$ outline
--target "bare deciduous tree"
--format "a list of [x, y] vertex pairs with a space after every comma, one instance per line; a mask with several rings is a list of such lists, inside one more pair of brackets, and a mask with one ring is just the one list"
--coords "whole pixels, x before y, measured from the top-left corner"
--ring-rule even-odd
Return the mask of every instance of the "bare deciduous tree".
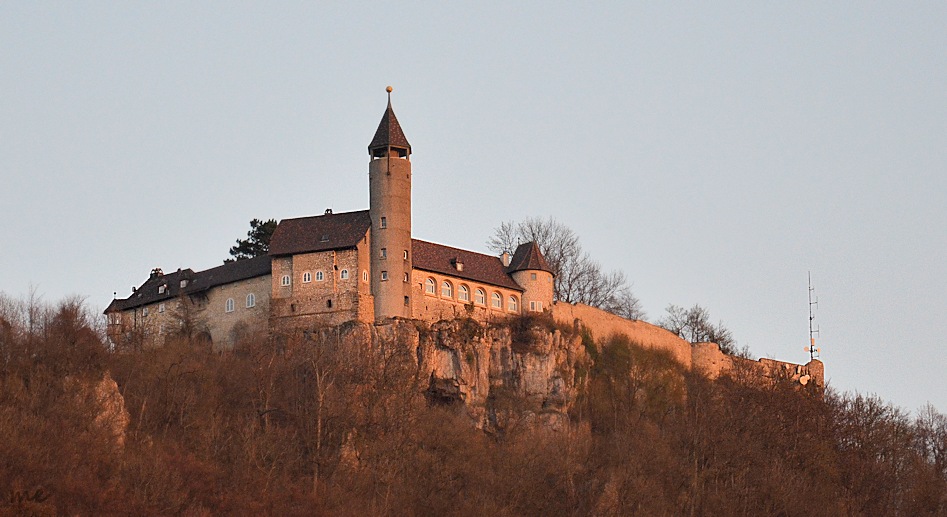
[[671, 304], [666, 309], [667, 315], [657, 322], [658, 325], [676, 334], [682, 338], [692, 343], [705, 342], [710, 342], [718, 344], [723, 352], [732, 355], [736, 355], [744, 353], [736, 349], [736, 342], [729, 329], [724, 326], [722, 321], [715, 325], [710, 321], [710, 315], [708, 310], [696, 304], [689, 309]]
[[599, 308], [630, 319], [645, 319], [645, 314], [639, 300], [635, 297], [625, 274], [618, 270], [607, 272], [582, 249], [578, 236], [567, 226], [552, 218], [529, 218], [520, 222], [502, 222], [487, 243], [488, 248], [497, 253], [514, 251], [519, 244], [532, 241], [538, 244], [555, 277], [554, 298], [559, 301], [584, 304]]

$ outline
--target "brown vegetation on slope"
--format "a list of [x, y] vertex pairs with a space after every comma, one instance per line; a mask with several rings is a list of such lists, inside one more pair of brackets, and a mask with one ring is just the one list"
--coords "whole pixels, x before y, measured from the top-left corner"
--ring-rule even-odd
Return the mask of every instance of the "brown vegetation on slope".
[[[427, 379], [416, 379], [416, 360], [408, 349], [379, 349], [371, 338], [355, 351], [341, 337], [354, 328], [327, 329], [310, 337], [275, 340], [248, 333], [232, 352], [216, 352], [183, 336], [158, 349], [107, 352], [91, 319], [75, 299], [52, 307], [0, 298], [0, 514], [52, 514], [423, 515], [915, 515], [947, 513], [947, 418], [930, 408], [914, 419], [876, 398], [809, 391], [778, 381], [761, 389], [727, 377], [713, 382], [680, 369], [671, 358], [620, 339], [585, 343], [593, 365], [581, 373], [584, 388], [571, 416], [575, 424], [560, 432], [534, 425], [513, 426], [498, 434], [476, 430], [462, 405], [435, 404], [423, 395]], [[117, 381], [130, 417], [122, 447], [109, 427], [96, 424], [104, 409], [89, 392], [108, 373]]]

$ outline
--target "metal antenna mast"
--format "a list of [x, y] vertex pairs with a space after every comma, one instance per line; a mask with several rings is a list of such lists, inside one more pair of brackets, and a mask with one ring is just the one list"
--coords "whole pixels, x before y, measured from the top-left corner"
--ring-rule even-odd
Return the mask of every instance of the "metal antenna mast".
[[814, 289], [811, 282], [811, 270], [808, 274], [808, 289], [809, 311], [809, 323], [810, 345], [806, 349], [810, 354], [810, 359], [817, 359], [820, 354], [820, 349], [815, 347], [816, 338], [819, 334], [819, 328], [813, 324], [814, 317], [813, 306], [818, 306], [818, 297], [813, 302], [813, 295]]

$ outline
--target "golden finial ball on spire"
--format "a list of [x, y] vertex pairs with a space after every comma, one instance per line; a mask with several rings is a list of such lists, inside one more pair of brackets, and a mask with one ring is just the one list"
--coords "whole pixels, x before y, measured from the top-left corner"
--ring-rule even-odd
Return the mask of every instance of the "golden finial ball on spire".
[[392, 85], [391, 87], [390, 85], [386, 87], [386, 91], [390, 94], [393, 90]]

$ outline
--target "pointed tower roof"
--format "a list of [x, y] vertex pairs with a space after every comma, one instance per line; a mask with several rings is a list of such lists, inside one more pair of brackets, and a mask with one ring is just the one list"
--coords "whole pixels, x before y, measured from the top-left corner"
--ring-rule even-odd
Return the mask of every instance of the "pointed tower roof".
[[374, 136], [368, 147], [370, 155], [373, 149], [392, 147], [408, 149], [407, 150], [410, 155], [411, 148], [397, 119], [393, 111], [391, 103], [391, 96], [392, 88], [387, 86], [388, 98], [388, 103], [387, 108], [381, 120]]
[[540, 270], [552, 273], [552, 271], [542, 254], [536, 242], [528, 242], [518, 246], [507, 270], [511, 272], [526, 270]]

